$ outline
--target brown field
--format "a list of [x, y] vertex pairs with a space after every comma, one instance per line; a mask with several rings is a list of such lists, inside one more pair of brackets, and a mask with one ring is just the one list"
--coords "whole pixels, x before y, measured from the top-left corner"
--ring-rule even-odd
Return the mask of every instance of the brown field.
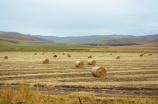
[[[30, 85], [30, 86], [34, 86], [38, 85], [41, 87], [48, 85], [52, 87], [51, 92], [58, 92], [62, 89], [63, 92], [68, 93], [72, 93], [76, 92], [79, 93], [83, 92], [95, 94], [96, 99], [106, 99], [112, 97], [113, 100], [119, 96], [124, 96], [129, 97], [134, 96], [145, 97], [149, 98], [158, 96], [158, 54], [154, 53], [151, 57], [146, 53], [143, 57], [139, 57], [140, 53], [113, 53], [111, 56], [110, 53], [106, 53], [102, 54], [101, 52], [64, 52], [65, 54], [64, 56], [62, 52], [54, 52], [58, 57], [54, 58], [52, 52], [48, 52], [43, 54], [42, 56], [42, 52], [37, 52], [37, 55], [34, 55], [34, 52], [23, 52], [25, 53], [17, 52], [0, 52], [0, 85], [7, 84], [11, 86], [20, 83], [26, 83]], [[91, 74], [91, 70], [93, 66], [87, 64], [88, 58], [86, 58], [90, 55], [92, 55], [92, 59], [96, 60], [96, 66], [103, 66], [106, 70], [106, 76], [102, 78], [93, 77]], [[79, 61], [77, 60], [84, 62], [84, 68], [75, 68], [75, 61]], [[43, 64], [42, 61], [45, 57], [49, 59], [49, 64]], [[71, 54], [71, 58], [67, 58], [67, 54]], [[116, 56], [120, 56], [120, 59], [116, 60]], [[4, 59], [4, 56], [8, 56], [8, 59]]]

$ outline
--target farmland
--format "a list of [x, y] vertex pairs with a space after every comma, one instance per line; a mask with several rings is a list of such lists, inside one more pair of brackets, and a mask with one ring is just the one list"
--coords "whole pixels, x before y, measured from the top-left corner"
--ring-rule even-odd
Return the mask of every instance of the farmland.
[[[37, 86], [42, 87], [46, 85], [52, 87], [51, 92], [58, 92], [62, 89], [63, 92], [68, 93], [74, 93], [74, 92], [78, 93], [80, 92], [91, 93], [95, 95], [96, 99], [105, 99], [105, 95], [107, 99], [107, 97], [118, 98], [119, 95], [128, 97], [133, 96], [145, 97], [150, 98], [158, 96], [158, 54], [154, 53], [150, 57], [146, 52], [143, 57], [139, 57], [140, 53], [113, 53], [111, 56], [110, 53], [94, 52], [64, 52], [65, 54], [64, 56], [62, 52], [54, 52], [54, 54], [51, 52], [45, 52], [43, 56], [41, 52], [37, 52], [37, 55], [34, 55], [35, 52], [0, 52], [0, 85], [7, 84], [11, 86], [14, 85], [18, 85], [19, 83], [24, 84], [22, 83], [28, 84], [33, 87]], [[101, 78], [93, 77], [91, 74], [91, 70], [93, 66], [87, 64], [88, 59], [88, 55], [92, 55], [92, 59], [96, 60], [96, 66], [101, 66], [106, 69], [106, 76]], [[76, 68], [74, 64], [77, 60], [84, 62], [84, 68]], [[43, 64], [42, 61], [44, 58], [48, 58], [50, 62], [47, 64]], [[71, 54], [71, 58], [67, 58], [67, 54]], [[3, 59], [6, 54], [9, 58], [7, 59]], [[116, 56], [120, 56], [120, 59], [115, 59]], [[53, 55], [58, 55], [55, 59]]]

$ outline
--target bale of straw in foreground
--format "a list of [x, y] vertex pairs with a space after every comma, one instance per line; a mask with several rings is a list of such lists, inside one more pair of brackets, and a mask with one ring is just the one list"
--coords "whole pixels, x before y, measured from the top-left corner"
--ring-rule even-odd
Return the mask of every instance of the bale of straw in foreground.
[[57, 55], [55, 55], [52, 57], [57, 57]]
[[92, 58], [91, 54], [90, 56], [89, 54], [88, 58]]
[[104, 77], [106, 75], [106, 71], [103, 67], [97, 66], [96, 66], [92, 68], [91, 72], [93, 76], [98, 77]]
[[96, 61], [92, 59], [89, 59], [88, 61], [88, 65], [95, 65], [96, 63]]
[[84, 67], [84, 63], [81, 61], [76, 61], [75, 64], [75, 66], [79, 68], [83, 68]]
[[8, 59], [8, 56], [5, 56], [4, 59]]
[[45, 59], [47, 58], [43, 59], [42, 63], [43, 61], [43, 64], [48, 64], [49, 63], [49, 59]]
[[116, 56], [116, 59], [120, 59], [120, 56]]

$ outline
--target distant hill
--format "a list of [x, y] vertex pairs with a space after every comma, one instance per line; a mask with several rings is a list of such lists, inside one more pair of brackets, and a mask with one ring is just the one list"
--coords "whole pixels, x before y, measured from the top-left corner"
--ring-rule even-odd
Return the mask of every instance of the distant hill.
[[122, 35], [94, 35], [86, 36], [82, 36], [72, 37], [74, 36], [67, 37], [63, 37], [51, 36], [47, 36], [35, 35], [35, 36], [44, 38], [45, 39], [53, 40], [57, 42], [61, 42], [72, 43], [92, 43], [93, 42], [106, 40], [111, 39], [116, 39], [130, 37], [134, 37], [132, 36], [128, 35], [130, 36]]
[[153, 40], [158, 39], [158, 34], [154, 34], [156, 35], [151, 35], [141, 36], [137, 36], [136, 38], [148, 40]]
[[158, 39], [158, 34], [153, 35], [141, 36], [125, 35], [95, 35], [85, 36], [69, 37], [64, 37], [48, 36], [43, 36], [37, 35], [35, 36], [40, 37], [51, 40], [58, 42], [74, 43], [92, 43], [100, 41], [103, 41], [111, 39], [116, 39], [127, 38], [131, 38], [149, 40], [153, 40]]
[[152, 44], [158, 44], [158, 39], [154, 39], [156, 40], [152, 40], [145, 43], [149, 44], [147, 43]]
[[5, 31], [0, 31], [0, 35], [2, 33], [5, 33]]
[[20, 40], [22, 43], [22, 41], [29, 42], [34, 42], [37, 43], [35, 42], [40, 43], [38, 42], [43, 43], [50, 43], [52, 42], [46, 39], [44, 39], [40, 37], [34, 37], [30, 35], [21, 34], [16, 32], [3, 32], [5, 33], [0, 33], [0, 38], [3, 38], [3, 40], [9, 40], [13, 41]]
[[20, 43], [20, 41], [12, 39], [4, 38], [0, 38], [0, 44], [2, 42], [6, 42], [18, 44]]
[[141, 39], [135, 38], [123, 38], [119, 39], [112, 39], [101, 41], [100, 41], [93, 43], [89, 43], [89, 45], [95, 45], [93, 46], [97, 45], [101, 45], [112, 46], [121, 46], [132, 45], [136, 45], [146, 42], [148, 42], [148, 40]]
[[[115, 39], [128, 38], [136, 38], [134, 39], [129, 39], [135, 43], [136, 39], [151, 40], [153, 40], [158, 39], [158, 34], [152, 35], [141, 36], [125, 35], [97, 35], [81, 36], [75, 36], [77, 37], [73, 36], [65, 37], [52, 36], [48, 36], [34, 35], [28, 35], [22, 34], [15, 32], [10, 32], [0, 31], [0, 37], [2, 38], [6, 38], [18, 40], [23, 40], [34, 41], [47, 42], [45, 43], [49, 42], [66, 43], [81, 43], [85, 44], [90, 43], [102, 42], [106, 41], [106, 40], [115, 41]], [[122, 41], [126, 41], [124, 40], [119, 40]], [[113, 44], [116, 44], [117, 40], [116, 42]], [[132, 42], [128, 43], [131, 44], [131, 43]], [[110, 44], [113, 42], [109, 43]]]

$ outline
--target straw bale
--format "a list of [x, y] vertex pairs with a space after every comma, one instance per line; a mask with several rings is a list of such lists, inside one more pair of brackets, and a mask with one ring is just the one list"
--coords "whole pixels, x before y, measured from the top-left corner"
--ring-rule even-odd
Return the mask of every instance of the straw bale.
[[112, 53], [109, 54], [112, 55]]
[[33, 54], [36, 55], [37, 55], [37, 53]]
[[71, 57], [71, 55], [69, 54], [66, 55], [69, 57]]
[[106, 71], [105, 68], [98, 66], [96, 66], [92, 68], [91, 72], [93, 76], [98, 77], [104, 77], [106, 75]]
[[140, 54], [140, 56], [143, 56], [143, 54]]
[[52, 57], [57, 57], [57, 55], [55, 55]]
[[43, 64], [48, 64], [49, 63], [49, 59], [45, 59], [47, 58], [43, 59], [42, 63], [43, 61]]
[[81, 61], [76, 61], [75, 64], [75, 66], [79, 68], [83, 68], [84, 67], [84, 63]]
[[88, 61], [88, 65], [95, 65], [96, 63], [96, 61], [92, 59], [89, 59]]
[[65, 55], [65, 53], [62, 54]]
[[90, 56], [89, 54], [88, 58], [92, 58], [91, 54]]
[[147, 54], [150, 56], [153, 54], [151, 53]]
[[5, 56], [4, 59], [8, 59], [8, 56]]
[[72, 57], [70, 56], [72, 55], [68, 55], [68, 58]]
[[116, 59], [120, 59], [120, 56], [116, 56]]

